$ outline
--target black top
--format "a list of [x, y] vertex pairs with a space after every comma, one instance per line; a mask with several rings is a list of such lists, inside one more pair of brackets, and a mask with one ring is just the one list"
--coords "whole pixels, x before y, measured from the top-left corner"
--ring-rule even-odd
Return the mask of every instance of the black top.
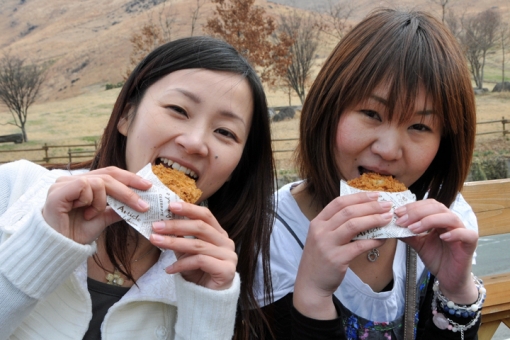
[[129, 291], [130, 287], [120, 287], [97, 281], [87, 277], [87, 282], [88, 290], [90, 294], [92, 302], [92, 319], [90, 320], [89, 327], [83, 338], [85, 340], [94, 340], [101, 339], [101, 325], [106, 314], [111, 306], [117, 302]]

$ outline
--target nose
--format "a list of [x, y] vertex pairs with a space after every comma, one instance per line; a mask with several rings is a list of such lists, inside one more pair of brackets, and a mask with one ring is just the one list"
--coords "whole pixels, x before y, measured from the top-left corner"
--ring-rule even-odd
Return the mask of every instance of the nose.
[[187, 154], [194, 154], [202, 156], [206, 156], [208, 154], [208, 150], [205, 133], [199, 129], [190, 129], [190, 130], [182, 134], [176, 138], [176, 143], [180, 146], [185, 150]]
[[402, 158], [403, 154], [403, 149], [405, 142], [398, 130], [398, 129], [387, 128], [380, 131], [376, 132], [376, 138], [372, 144], [371, 148], [372, 152], [380, 156], [383, 160], [388, 161], [394, 161]]

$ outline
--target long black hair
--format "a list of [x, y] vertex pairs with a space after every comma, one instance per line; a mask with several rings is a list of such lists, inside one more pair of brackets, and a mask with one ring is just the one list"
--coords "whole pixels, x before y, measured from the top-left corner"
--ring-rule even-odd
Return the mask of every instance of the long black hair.
[[[241, 75], [248, 81], [253, 99], [253, 117], [247, 141], [240, 160], [229, 181], [208, 199], [208, 207], [235, 243], [238, 256], [238, 270], [241, 280], [241, 289], [235, 335], [234, 339], [247, 339], [251, 333], [261, 334], [265, 318], [261, 312], [254, 296], [253, 287], [258, 256], [262, 258], [266, 297], [271, 299], [272, 289], [269, 268], [269, 242], [272, 226], [274, 209], [272, 195], [274, 188], [275, 169], [270, 136], [270, 125], [266, 97], [260, 80], [253, 68], [232, 46], [225, 42], [211, 37], [190, 37], [169, 42], [155, 49], [138, 64], [122, 87], [103, 135], [97, 153], [91, 162], [73, 165], [73, 168], [87, 166], [91, 169], [115, 166], [126, 170], [126, 137], [117, 130], [118, 121], [128, 112], [135, 112], [147, 89], [161, 78], [175, 71], [185, 69], [202, 69], [229, 72]], [[129, 237], [133, 237], [131, 228], [120, 228], [113, 224], [104, 231], [106, 250], [112, 265], [123, 270], [123, 274], [132, 279], [129, 267], [130, 258], [123, 246]]]

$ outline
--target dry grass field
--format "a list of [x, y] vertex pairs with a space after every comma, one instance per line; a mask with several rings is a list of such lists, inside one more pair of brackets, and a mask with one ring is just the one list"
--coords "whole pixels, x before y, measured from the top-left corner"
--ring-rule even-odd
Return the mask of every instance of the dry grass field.
[[[106, 83], [118, 83], [126, 69], [130, 51], [129, 37], [144, 23], [158, 18], [158, 13], [177, 13], [172, 39], [189, 35], [191, 2], [186, 0], [152, 1], [160, 5], [146, 8], [144, 1], [126, 0], [71, 2], [64, 0], [33, 0], [29, 2], [14, 0], [4, 0], [0, 9], [0, 53], [8, 51], [20, 53], [31, 61], [46, 61], [51, 63], [47, 81], [38, 102], [31, 107], [26, 128], [29, 142], [22, 145], [0, 144], [0, 163], [20, 158], [43, 159], [42, 151], [16, 151], [39, 148], [43, 145], [61, 145], [91, 143], [100, 137], [119, 89], [104, 90]], [[497, 120], [503, 117], [510, 119], [510, 94], [489, 94], [477, 96], [478, 121]], [[356, 4], [356, 12], [352, 18], [353, 24], [371, 10], [380, 6], [399, 7], [403, 6], [426, 10], [439, 15], [440, 7], [429, 0], [358, 0]], [[501, 11], [506, 21], [510, 19], [510, 0], [451, 0], [451, 8], [458, 13], [473, 13], [495, 6]], [[509, 141], [499, 135], [488, 135], [477, 138], [477, 155], [499, 154], [510, 155]], [[310, 2], [302, 0], [257, 0], [256, 4], [265, 8], [267, 13], [274, 16], [294, 10], [293, 6], [309, 7]], [[298, 117], [291, 120], [273, 123], [273, 139], [297, 138]], [[500, 74], [501, 56], [497, 52], [490, 55], [485, 71], [488, 89], [501, 78]], [[267, 89], [269, 106], [300, 105], [298, 98], [293, 95], [289, 103], [288, 94], [274, 89]], [[4, 124], [10, 120], [10, 113], [0, 105], [0, 135], [20, 132], [17, 127]], [[315, 74], [333, 47], [334, 42], [325, 40], [318, 51], [314, 70]], [[292, 168], [289, 152], [277, 152], [278, 168], [285, 172]], [[213, 4], [205, 3], [197, 26], [203, 25], [214, 10]], [[276, 142], [275, 150], [289, 150], [294, 148], [296, 142]], [[501, 124], [479, 125], [479, 131], [501, 130]], [[66, 154], [67, 148], [49, 150], [51, 155]], [[315, 0], [314, 5], [326, 4], [327, 0]], [[15, 151], [6, 153], [2, 152], [7, 150]]]

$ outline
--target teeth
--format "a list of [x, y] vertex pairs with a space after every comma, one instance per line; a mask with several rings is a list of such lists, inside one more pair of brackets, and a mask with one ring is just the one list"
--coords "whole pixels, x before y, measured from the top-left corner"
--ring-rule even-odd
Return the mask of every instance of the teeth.
[[169, 167], [184, 173], [190, 177], [194, 179], [198, 178], [197, 177], [197, 174], [193, 171], [183, 166], [176, 162], [174, 162], [171, 160], [164, 158], [160, 158], [161, 162], [165, 164]]

